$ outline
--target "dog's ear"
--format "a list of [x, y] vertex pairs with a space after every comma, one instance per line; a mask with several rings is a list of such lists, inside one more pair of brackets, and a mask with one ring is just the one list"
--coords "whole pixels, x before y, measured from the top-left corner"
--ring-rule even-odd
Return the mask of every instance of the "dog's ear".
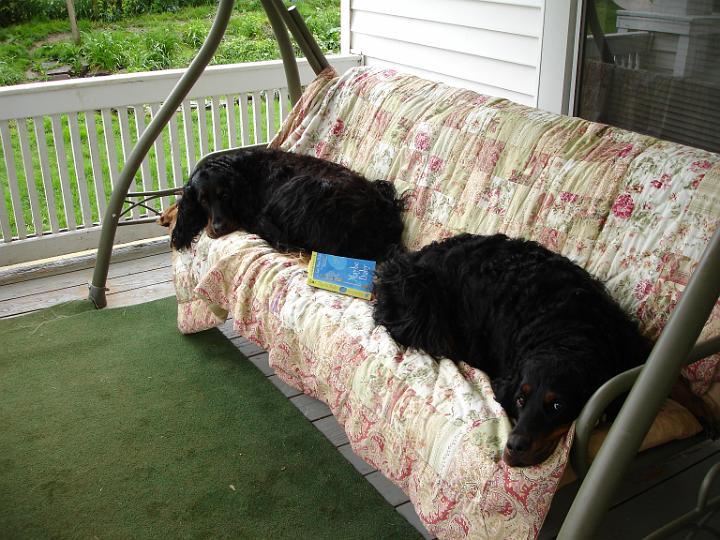
[[509, 416], [514, 417], [516, 416], [515, 404], [515, 397], [520, 381], [519, 374], [509, 374], [503, 377], [499, 377], [492, 379], [491, 384], [495, 396], [495, 400], [501, 404], [503, 408]]
[[207, 216], [197, 198], [197, 190], [190, 181], [184, 188], [182, 197], [177, 204], [177, 216], [175, 226], [172, 232], [171, 239], [171, 245], [176, 249], [185, 249], [189, 247], [194, 239], [207, 224]]

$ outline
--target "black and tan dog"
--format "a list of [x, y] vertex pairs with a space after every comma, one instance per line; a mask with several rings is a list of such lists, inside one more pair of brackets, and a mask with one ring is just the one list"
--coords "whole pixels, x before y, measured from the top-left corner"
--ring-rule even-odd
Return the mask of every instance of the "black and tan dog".
[[478, 236], [463, 234], [441, 242], [434, 243], [417, 252], [401, 253], [382, 264], [376, 277], [375, 294], [377, 299], [374, 316], [400, 344], [425, 350], [432, 355], [465, 362], [484, 371], [491, 379], [496, 399], [516, 422], [505, 447], [504, 459], [510, 466], [526, 466], [544, 461], [553, 451], [594, 391], [610, 378], [645, 361], [652, 343], [641, 335], [636, 324], [608, 294], [603, 284], [574, 263], [534, 242], [508, 238], [504, 235]]
[[172, 245], [178, 249], [188, 248], [195, 237], [204, 229], [212, 237], [218, 237], [239, 229], [259, 235], [280, 251], [314, 251], [362, 259], [381, 260], [401, 243], [403, 200], [398, 197], [392, 184], [386, 181], [371, 181], [343, 166], [310, 156], [263, 148], [259, 149], [241, 149], [207, 159], [197, 167], [185, 187], [177, 208], [177, 216], [171, 239]]

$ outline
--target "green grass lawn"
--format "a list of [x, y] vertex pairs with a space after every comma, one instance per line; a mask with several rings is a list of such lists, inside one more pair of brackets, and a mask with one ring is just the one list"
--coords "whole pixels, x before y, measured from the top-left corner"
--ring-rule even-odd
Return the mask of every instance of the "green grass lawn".
[[[148, 14], [112, 22], [79, 20], [83, 40], [80, 46], [73, 45], [65, 20], [37, 21], [0, 28], [0, 85], [27, 82], [26, 74], [28, 70], [43, 74], [42, 63], [56, 61], [72, 66], [79, 72], [87, 65], [91, 70], [100, 70], [114, 73], [186, 67], [201, 44], [212, 22], [215, 5], [186, 8], [170, 13]], [[259, 1], [242, 0], [237, 3], [225, 37], [212, 62], [221, 64], [277, 59], [280, 52]], [[339, 0], [300, 0], [297, 5], [324, 51], [336, 53], [339, 49]], [[28, 188], [17, 131], [17, 123], [13, 121], [9, 125], [23, 217], [29, 234], [36, 233], [32, 218]], [[61, 183], [53, 141], [50, 118], [43, 118], [53, 189], [49, 195], [54, 199], [60, 229], [68, 226], [64, 208]], [[84, 114], [80, 114], [78, 120], [82, 144], [83, 164], [93, 223], [101, 218], [94, 182]], [[50, 216], [47, 208], [32, 120], [27, 120], [27, 126], [33, 163], [33, 181], [42, 211], [42, 230], [50, 231]], [[72, 211], [77, 225], [82, 223], [76, 172], [73, 160], [68, 118], [62, 117], [62, 127], [66, 158], [69, 172], [69, 193], [74, 202]], [[96, 111], [95, 116], [105, 198], [111, 194], [110, 174], [100, 114]], [[12, 203], [5, 163], [6, 155], [0, 157], [0, 182], [9, 214], [12, 235], [16, 236], [18, 232], [12, 210]], [[124, 163], [117, 112], [113, 111], [113, 129], [119, 171]], [[167, 128], [163, 135], [166, 174], [169, 186], [173, 183], [169, 133]], [[178, 127], [184, 179], [188, 177], [182, 116], [178, 114]], [[148, 155], [151, 175], [150, 188], [158, 189], [155, 148]], [[224, 110], [221, 114], [222, 149], [230, 146]], [[213, 152], [211, 111], [206, 109], [209, 149]], [[262, 99], [262, 140], [266, 140], [266, 101]], [[130, 114], [131, 149], [136, 141], [134, 116]], [[250, 144], [254, 142], [252, 112], [248, 106]], [[195, 159], [201, 158], [199, 138], [195, 127]], [[275, 125], [278, 130], [280, 123], [279, 105], [275, 103]], [[193, 124], [197, 127], [197, 110], [193, 110]], [[136, 190], [141, 190], [139, 171]], [[146, 113], [145, 124], [150, 124], [150, 115]], [[159, 200], [153, 205], [159, 209]]]
[[[0, 28], [0, 86], [28, 82], [28, 70], [43, 80], [47, 70], [42, 63], [55, 62], [71, 66], [78, 75], [84, 70], [110, 72], [133, 72], [186, 67], [200, 46], [211, 25], [216, 9], [214, 5], [178, 9], [177, 11], [130, 17], [112, 22], [82, 20], [78, 21], [82, 36], [81, 45], [75, 45], [69, 34], [69, 23], [65, 20], [37, 21]], [[257, 61], [279, 58], [279, 53], [268, 20], [258, 0], [238, 0], [223, 41], [212, 62], [218, 64]], [[327, 52], [339, 52], [340, 23], [339, 0], [300, 0], [295, 2], [322, 49]]]
[[[53, 186], [52, 194], [60, 228], [67, 228], [68, 222], [64, 209], [61, 182], [53, 140], [51, 121], [45, 117], [43, 129], [47, 143], [48, 156]], [[23, 216], [29, 234], [36, 233], [33, 223], [26, 175], [24, 170], [16, 122], [10, 122], [10, 129], [12, 136], [13, 156], [18, 176], [19, 191], [23, 207]], [[98, 222], [101, 217], [95, 188], [85, 114], [81, 113], [78, 118], [83, 157], [83, 171], [86, 181], [93, 222]], [[72, 155], [70, 133], [67, 117], [62, 117], [63, 141], [69, 173], [69, 186], [73, 204], [73, 213], [76, 225], [83, 222], [76, 171]], [[33, 163], [33, 184], [37, 192], [41, 210], [43, 231], [49, 231], [51, 222], [40, 172], [40, 161], [35, 141], [33, 121], [28, 119], [27, 126]], [[112, 188], [101, 115], [96, 111], [94, 117], [105, 198], [109, 199]], [[169, 126], [162, 133], [165, 162], [165, 174], [168, 186], [173, 186], [173, 175]], [[178, 113], [177, 118], [180, 160], [182, 164], [182, 174], [181, 183], [189, 176], [189, 171], [187, 166], [183, 119], [182, 115]], [[118, 111], [112, 113], [112, 128], [119, 171], [124, 163]], [[157, 171], [157, 154], [153, 145], [148, 154], [150, 176], [147, 180], [151, 190], [160, 189]], [[191, 114], [193, 127], [195, 160], [199, 160], [202, 154], [198, 129], [198, 109], [193, 109]], [[221, 140], [217, 149], [230, 147], [225, 108], [221, 106], [220, 115]], [[6, 169], [2, 167], [0, 171], [0, 182], [5, 192], [6, 205], [9, 211], [12, 207]], [[214, 151], [211, 109], [205, 111], [207, 131], [208, 151]], [[266, 116], [267, 102], [263, 99], [261, 105], [261, 129], [259, 140], [267, 140]], [[135, 118], [131, 109], [128, 115], [131, 149], [137, 140]], [[248, 103], [248, 138], [251, 145], [255, 139], [252, 106]], [[279, 103], [275, 100], [274, 107], [275, 131], [279, 129], [281, 121]], [[135, 184], [130, 191], [143, 191], [141, 171], [137, 172]], [[240, 121], [236, 110], [236, 144], [241, 145]], [[18, 234], [15, 217], [10, 211], [10, 225], [14, 236]], [[146, 110], [144, 119], [146, 127], [151, 120], [150, 112]], [[161, 201], [156, 200], [149, 204], [159, 210]]]

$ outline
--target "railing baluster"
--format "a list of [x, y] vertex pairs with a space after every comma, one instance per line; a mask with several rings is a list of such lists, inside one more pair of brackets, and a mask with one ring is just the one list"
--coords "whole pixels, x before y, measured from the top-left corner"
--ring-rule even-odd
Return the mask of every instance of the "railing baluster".
[[271, 89], [264, 92], [266, 104], [266, 117], [267, 137], [266, 139], [268, 142], [272, 140], [276, 132], [275, 125], [275, 89]]
[[50, 115], [52, 127], [53, 139], [53, 143], [56, 155], [56, 159], [60, 180], [63, 203], [63, 208], [66, 222], [68, 230], [73, 230], [77, 229], [74, 209], [73, 198], [70, 186], [69, 173], [63, 135], [62, 123], [59, 115]]
[[93, 183], [95, 190], [95, 199], [98, 212], [98, 221], [100, 223], [104, 214], [106, 205], [104, 183], [97, 133], [97, 127], [95, 114], [94, 110], [85, 112], [85, 123], [88, 141], [93, 178]]
[[[0, 88], [0, 122], [6, 122], [0, 149], [5, 157], [0, 157], [0, 235], [6, 245], [38, 235], [36, 256], [50, 256], [63, 251], [65, 234], [80, 230], [66, 246], [92, 248], [94, 236], [85, 233], [102, 219], [107, 208], [111, 188], [116, 186], [123, 166], [138, 137], [146, 130], [147, 114], [155, 116], [174, 75], [168, 72], [108, 78], [101, 88], [90, 80], [64, 81], [47, 85], [30, 85], [19, 93], [11, 88]], [[210, 95], [198, 97], [197, 118], [188, 98], [168, 123], [169, 140], [163, 135], [156, 141], [133, 179], [131, 190], [164, 189], [168, 186], [181, 187], [201, 156], [211, 151], [265, 142], [276, 134], [278, 121], [286, 119], [291, 109], [286, 88], [278, 88], [284, 85], [281, 62], [260, 66], [219, 66], [202, 74]], [[6, 247], [11, 260], [25, 259], [12, 245]], [[173, 195], [151, 203], [158, 209], [167, 207]], [[357, 56], [339, 60], [344, 68], [357, 64]], [[632, 56], [624, 62], [636, 67], [642, 59]], [[138, 218], [146, 212], [140, 207], [131, 212], [132, 218]], [[134, 105], [137, 101], [148, 103], [145, 109]], [[312, 76], [308, 73], [301, 82], [307, 84]], [[129, 92], [115, 91], [124, 86]]]
[[[2, 140], [3, 151], [5, 158], [5, 163], [8, 181], [8, 186], [10, 190], [12, 199], [13, 188], [12, 177], [14, 173], [14, 159], [11, 152], [12, 152], [9, 135], [9, 131], [7, 128], [7, 120], [0, 123], [0, 137]], [[2, 229], [3, 241], [6, 243], [11, 241], [13, 236], [9, 219], [9, 210], [6, 203], [4, 188], [0, 181], [0, 228]], [[10, 152], [8, 152], [7, 147], [10, 147]]]
[[47, 141], [46, 137], [43, 117], [32, 117], [33, 125], [40, 163], [40, 167], [49, 219], [52, 233], [59, 233], [59, 226], [55, 202], [55, 190], [53, 185], [47, 146]]
[[249, 129], [248, 106], [248, 98], [246, 93], [240, 94], [239, 102], [241, 125], [241, 134], [242, 146], [246, 146], [250, 144]]
[[187, 170], [188, 168], [189, 173], [193, 170], [196, 162], [195, 145], [195, 138], [193, 134], [193, 125], [191, 104], [189, 100], [185, 100], [182, 104], [183, 125], [186, 148]]
[[201, 157], [207, 155], [209, 152], [208, 138], [207, 121], [205, 106], [205, 98], [197, 98], [198, 129], [200, 144]]
[[8, 243], [12, 240], [12, 236], [8, 214], [8, 209], [5, 200], [5, 191], [3, 187], [2, 183], [0, 183], [0, 230], [2, 233], [4, 243]]
[[283, 123], [287, 117], [289, 113], [289, 109], [288, 90], [287, 88], [280, 88], [279, 91], [279, 100], [281, 119], [281, 123]]
[[21, 150], [28, 194], [30, 201], [31, 213], [33, 221], [34, 232], [37, 236], [41, 236], [43, 232], [42, 210], [39, 202], [34, 171], [28, 137], [27, 124], [25, 119], [17, 120], [17, 127]]
[[102, 109], [101, 113], [103, 128], [103, 132], [108, 163], [111, 185], [113, 189], [116, 184], [119, 173], [118, 170], [118, 159], [116, 149], [116, 142], [113, 129], [112, 114], [109, 109]]
[[177, 123], [177, 113], [171, 117], [169, 124], [171, 154], [171, 158], [173, 174], [173, 186], [176, 187], [183, 185], [184, 181], [182, 167], [182, 159], [179, 142], [179, 135]]
[[253, 92], [252, 95], [253, 120], [254, 136], [254, 143], [257, 144], [263, 142], [262, 135], [262, 116], [261, 103], [260, 92]]
[[73, 156], [73, 160], [83, 223], [84, 228], [92, 227], [93, 223], [88, 191], [88, 186], [85, 175], [84, 166], [84, 159], [82, 151], [82, 143], [79, 130], [78, 113], [70, 113], [68, 116], [70, 132], [71, 150]]
[[236, 100], [235, 96], [231, 94], [226, 94], [226, 117], [228, 133], [228, 143], [230, 148], [235, 148], [237, 145], [236, 120], [235, 104]]
[[[140, 168], [142, 183], [142, 187], [144, 191], [148, 191], [152, 190], [152, 175], [150, 169], [150, 154], [149, 151], [143, 160]], [[135, 121], [137, 141], [139, 140], [146, 129], [145, 120], [145, 109], [144, 105], [134, 105], [133, 109]]]
[[[120, 125], [121, 142], [123, 158], [123, 165], [126, 161], [132, 147], [128, 117], [128, 107], [117, 107], [118, 118]], [[137, 207], [134, 207], [131, 211], [132, 218], [135, 219], [139, 217], [139, 213]], [[137, 178], [135, 178], [133, 182], [135, 189], [131, 186], [130, 191], [134, 191], [137, 187]]]
[[[167, 188], [167, 182], [166, 165], [164, 143], [164, 135], [165, 131], [164, 129], [154, 143], [156, 162], [158, 183], [159, 189], [163, 190]], [[160, 107], [159, 103], [154, 103], [150, 105], [152, 119], [155, 118]], [[168, 197], [164, 197], [160, 199], [160, 206], [163, 211], [168, 205]]]
[[8, 122], [3, 120], [0, 124], [0, 134], [2, 138], [2, 145], [5, 158], [5, 163], [8, 176], [8, 181], [15, 222], [19, 239], [25, 239], [27, 236], [27, 231], [21, 197], [19, 191], [19, 183]]
[[223, 140], [221, 131], [220, 116], [219, 107], [220, 109], [219, 96], [211, 96], [211, 113], [213, 133], [213, 143], [214, 151], [220, 150], [226, 147]]

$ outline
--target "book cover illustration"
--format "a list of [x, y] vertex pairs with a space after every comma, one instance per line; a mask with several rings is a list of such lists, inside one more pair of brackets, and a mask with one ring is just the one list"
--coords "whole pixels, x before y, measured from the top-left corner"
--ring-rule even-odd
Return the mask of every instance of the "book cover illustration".
[[309, 268], [308, 284], [315, 287], [363, 299], [370, 300], [372, 296], [372, 283], [376, 262], [367, 260], [350, 258], [314, 252], [312, 252]]

